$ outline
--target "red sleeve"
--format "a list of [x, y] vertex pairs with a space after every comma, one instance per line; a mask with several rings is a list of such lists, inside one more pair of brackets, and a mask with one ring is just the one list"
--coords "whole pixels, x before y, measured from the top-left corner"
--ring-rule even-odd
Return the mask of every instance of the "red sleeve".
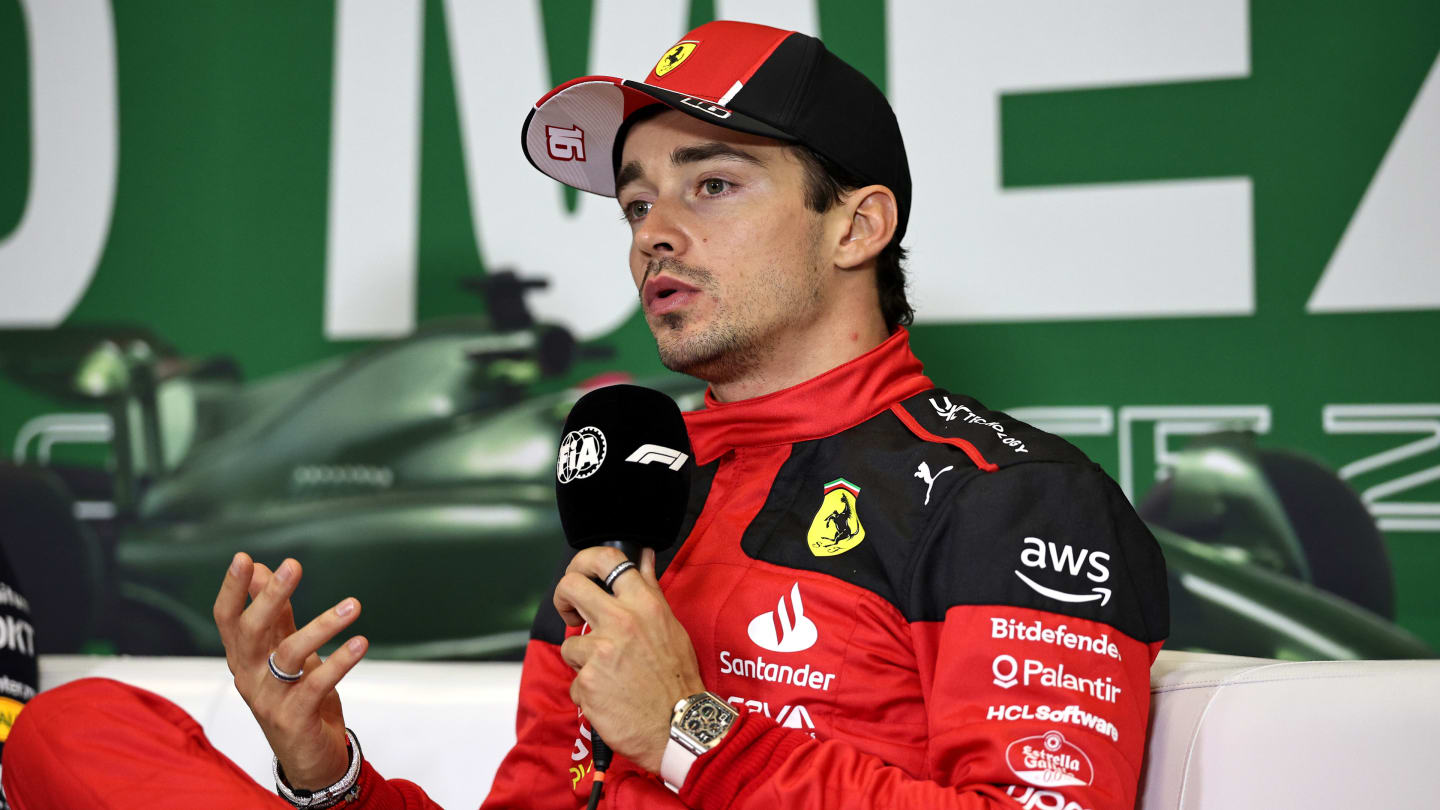
[[[1145, 645], [1101, 625], [1021, 608], [963, 606], [955, 608], [944, 622], [913, 625], [917, 655], [922, 662], [931, 735], [927, 779], [918, 779], [843, 742], [815, 740], [802, 731], [782, 728], [760, 714], [744, 714], [722, 745], [695, 763], [680, 798], [693, 808], [815, 808], [927, 807], [972, 810], [1020, 807], [1037, 810], [1095, 810], [1133, 807], [1148, 715], [1148, 670], [1161, 644]], [[1007, 634], [1053, 633], [1047, 654], [1025, 655], [1026, 641], [996, 641], [990, 632], [993, 620], [1004, 620]], [[1121, 659], [1063, 646], [1067, 642], [1112, 644]]]
[[[573, 674], [560, 657], [557, 643], [532, 638], [528, 644], [522, 673], [516, 722], [517, 741], [500, 765], [490, 791], [483, 804], [484, 810], [519, 808], [530, 810], [573, 810], [584, 807], [586, 799], [577, 797], [582, 789], [587, 797], [590, 785], [591, 752], [575, 706], [569, 699], [568, 688]], [[360, 802], [345, 806], [357, 810], [442, 810], [414, 783], [399, 779], [385, 780], [366, 761], [360, 779]]]
[[412, 782], [401, 779], [387, 780], [378, 773], [368, 761], [363, 761], [358, 784], [360, 789], [358, 801], [343, 805], [349, 810], [442, 810], [439, 805], [429, 798], [420, 787]]
[[1148, 718], [1150, 667], [1167, 631], [1165, 573], [1156, 542], [1109, 480], [1090, 470], [1049, 466], [1014, 475], [993, 474], [931, 527], [934, 541], [918, 561], [907, 621], [929, 724], [924, 773], [912, 773], [838, 740], [818, 740], [753, 713], [743, 716], [721, 745], [695, 762], [679, 797], [692, 808], [749, 810], [905, 807], [1026, 810], [1125, 810], [1134, 807]]
[[516, 721], [516, 744], [506, 756], [497, 772], [490, 792], [482, 806], [483, 810], [499, 810], [503, 808], [531, 808], [538, 810], [584, 807], [585, 801], [576, 797], [582, 782], [587, 792], [590, 782], [591, 756], [588, 732], [568, 694], [573, 673], [560, 657], [558, 643], [532, 638], [528, 645], [522, 674]]

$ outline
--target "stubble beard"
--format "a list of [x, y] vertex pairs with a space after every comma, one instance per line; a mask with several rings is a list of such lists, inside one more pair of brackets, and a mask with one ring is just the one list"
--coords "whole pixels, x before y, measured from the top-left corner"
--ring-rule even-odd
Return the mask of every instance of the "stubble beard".
[[[660, 360], [668, 369], [704, 380], [714, 385], [739, 380], [762, 366], [775, 350], [773, 335], [792, 320], [812, 318], [822, 298], [817, 252], [819, 235], [816, 231], [804, 265], [805, 275], [791, 286], [784, 283], [783, 271], [773, 271], [766, 276], [775, 282], [758, 294], [768, 299], [766, 303], [735, 301], [717, 296], [711, 323], [689, 335], [684, 332], [694, 319], [685, 312], [666, 313], [649, 324], [657, 343]], [[706, 268], [684, 264], [674, 259], [662, 259], [647, 270], [647, 275], [667, 272], [693, 285], [705, 293], [714, 295], [717, 288], [714, 274]], [[731, 304], [751, 308], [746, 317]], [[772, 313], [772, 318], [755, 317], [756, 311]]]

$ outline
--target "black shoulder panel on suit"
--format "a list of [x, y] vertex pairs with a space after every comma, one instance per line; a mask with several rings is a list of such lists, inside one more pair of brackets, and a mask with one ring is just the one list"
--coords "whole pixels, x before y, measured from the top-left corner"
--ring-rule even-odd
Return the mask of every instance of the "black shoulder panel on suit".
[[796, 444], [775, 478], [767, 501], [743, 534], [742, 549], [750, 557], [786, 567], [829, 574], [887, 600], [911, 621], [939, 621], [955, 605], [1014, 605], [1099, 621], [1147, 643], [1168, 635], [1168, 604], [1164, 562], [1156, 541], [1111, 479], [1069, 442], [984, 407], [971, 398], [938, 390], [919, 395], [839, 435]]
[[1017, 420], [1002, 412], [990, 410], [973, 398], [937, 388], [905, 400], [900, 405], [913, 421], [912, 431], [925, 440], [944, 443], [957, 442], [970, 445], [988, 465], [975, 462], [981, 468], [991, 470], [1029, 461], [1064, 461], [1087, 462], [1085, 455], [1064, 439]]
[[1145, 643], [1168, 637], [1168, 588], [1165, 565], [1158, 543], [1113, 481], [1094, 463], [1045, 462], [1019, 465], [987, 475], [976, 476], [955, 493], [927, 528], [924, 546], [914, 559], [904, 612], [915, 620], [941, 620], [950, 607], [961, 604], [989, 604], [1025, 607], [1105, 623]]

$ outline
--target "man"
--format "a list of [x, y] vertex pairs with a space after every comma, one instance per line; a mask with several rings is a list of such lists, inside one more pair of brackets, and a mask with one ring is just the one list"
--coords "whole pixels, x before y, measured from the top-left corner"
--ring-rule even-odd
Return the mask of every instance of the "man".
[[[592, 728], [615, 749], [603, 801], [610, 808], [909, 807], [1095, 809], [1133, 806], [1149, 705], [1148, 670], [1168, 630], [1164, 569], [1157, 545], [1111, 481], [1074, 448], [965, 397], [934, 387], [909, 349], [900, 246], [910, 203], [909, 171], [897, 123], [881, 92], [811, 37], [750, 24], [719, 22], [700, 27], [665, 50], [645, 83], [591, 76], [562, 85], [539, 101], [522, 130], [526, 156], [544, 173], [587, 191], [616, 196], [631, 233], [629, 267], [664, 363], [710, 382], [705, 409], [686, 416], [697, 466], [690, 511], [677, 548], [632, 570], [614, 548], [576, 553], [536, 621], [522, 680], [516, 744], [501, 767], [484, 807], [578, 808], [593, 791]], [[226, 577], [214, 610], [236, 681], [276, 753], [278, 787], [297, 806], [433, 807], [417, 785], [382, 779], [345, 727], [334, 687], [365, 652], [365, 639], [353, 637], [322, 662], [314, 652], [355, 620], [360, 606], [350, 598], [297, 631], [287, 601], [302, 573], [293, 559], [272, 573], [240, 553]]]
[[[606, 779], [606, 801], [615, 807], [956, 807], [1113, 808], [1133, 806], [1148, 713], [1148, 669], [1169, 628], [1164, 568], [1156, 543], [1111, 481], [1069, 444], [932, 385], [909, 350], [900, 245], [909, 209], [911, 180], [897, 122], [880, 91], [810, 36], [722, 21], [700, 27], [667, 49], [643, 84], [589, 76], [560, 86], [538, 102], [521, 136], [527, 156], [543, 173], [584, 190], [616, 196], [631, 231], [630, 268], [664, 364], [710, 382], [706, 410], [686, 415], [698, 468], [692, 510], [678, 550], [629, 574], [615, 549], [593, 547], [574, 556], [553, 598], [565, 626], [541, 613], [527, 654], [515, 745], [496, 778], [486, 807], [578, 807], [591, 789], [590, 727], [619, 754]], [[693, 735], [694, 707], [710, 714]], [[593, 581], [613, 578], [613, 597]]]

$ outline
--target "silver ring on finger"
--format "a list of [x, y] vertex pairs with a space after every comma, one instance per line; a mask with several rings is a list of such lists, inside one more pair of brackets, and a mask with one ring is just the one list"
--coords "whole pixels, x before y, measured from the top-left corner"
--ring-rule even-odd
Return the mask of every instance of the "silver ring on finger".
[[304, 673], [303, 668], [294, 673], [290, 673], [283, 670], [278, 667], [275, 661], [276, 651], [272, 651], [269, 656], [268, 661], [269, 670], [272, 676], [283, 683], [288, 684], [292, 684], [300, 680]]
[[636, 567], [634, 561], [626, 560], [612, 569], [605, 579], [604, 586], [607, 591], [612, 591], [612, 585], [623, 573]]

